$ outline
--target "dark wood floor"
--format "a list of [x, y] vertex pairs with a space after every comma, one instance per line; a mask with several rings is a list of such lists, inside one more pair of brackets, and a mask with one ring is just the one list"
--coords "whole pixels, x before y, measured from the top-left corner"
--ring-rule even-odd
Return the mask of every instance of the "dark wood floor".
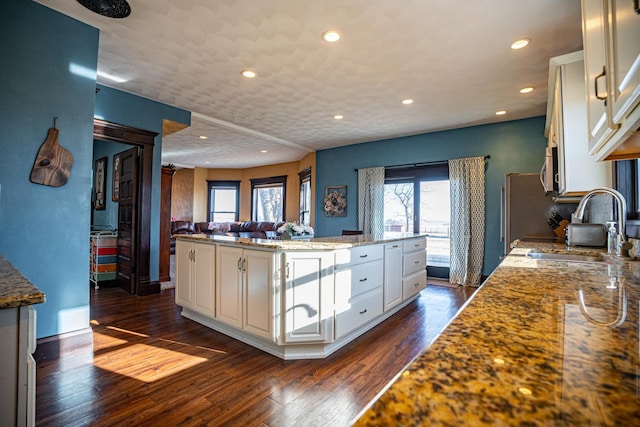
[[181, 317], [179, 308], [174, 303], [174, 290], [163, 290], [161, 294], [142, 297], [131, 296], [116, 288], [92, 289], [91, 306], [93, 344], [66, 351], [63, 344], [58, 358], [40, 360], [37, 365], [37, 399], [36, 417], [38, 426], [129, 426], [133, 425], [174, 426], [228, 425], [259, 426], [345, 426], [429, 343], [450, 320], [474, 289], [428, 286], [419, 298], [394, 316], [327, 358], [320, 360], [284, 361]]

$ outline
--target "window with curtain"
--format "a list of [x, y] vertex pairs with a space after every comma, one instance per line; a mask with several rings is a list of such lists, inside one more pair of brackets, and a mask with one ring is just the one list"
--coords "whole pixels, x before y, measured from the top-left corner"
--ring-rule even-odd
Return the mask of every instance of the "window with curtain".
[[208, 221], [213, 222], [231, 222], [238, 221], [239, 217], [239, 193], [240, 181], [207, 181], [208, 185]]
[[299, 173], [300, 181], [300, 199], [299, 222], [301, 224], [310, 226], [311, 195], [311, 168], [308, 168], [303, 171]]
[[284, 221], [285, 215], [285, 205], [286, 185], [287, 175], [267, 178], [251, 179], [252, 195], [251, 203], [252, 209], [251, 215], [252, 221], [269, 222], [275, 222]]

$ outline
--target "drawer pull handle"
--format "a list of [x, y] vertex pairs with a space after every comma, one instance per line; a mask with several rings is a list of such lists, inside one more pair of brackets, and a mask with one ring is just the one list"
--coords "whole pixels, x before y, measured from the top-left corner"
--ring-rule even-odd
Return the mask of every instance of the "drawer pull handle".
[[421, 245], [419, 244], [414, 244], [414, 247], [418, 247]]
[[359, 279], [360, 282], [364, 282], [368, 280], [367, 279], [366, 277], [362, 279]]
[[414, 264], [418, 264], [421, 262], [419, 261], [415, 261]]
[[394, 245], [391, 247], [396, 248], [400, 247], [398, 246], [400, 245]]
[[416, 283], [415, 285], [414, 283], [414, 287], [416, 287], [420, 286], [420, 283]]
[[365, 258], [369, 255], [365, 254], [364, 255], [360, 255], [360, 258]]
[[367, 309], [363, 309], [365, 310], [358, 312], [361, 314], [365, 314], [367, 311]]

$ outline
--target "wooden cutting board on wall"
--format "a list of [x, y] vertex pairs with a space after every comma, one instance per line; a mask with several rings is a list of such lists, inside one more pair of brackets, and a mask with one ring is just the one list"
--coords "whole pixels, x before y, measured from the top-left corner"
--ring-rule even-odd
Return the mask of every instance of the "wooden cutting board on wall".
[[54, 128], [50, 128], [46, 139], [39, 149], [30, 177], [31, 182], [54, 187], [59, 187], [65, 185], [68, 181], [73, 163], [73, 156], [70, 151], [59, 145], [58, 140], [58, 129]]

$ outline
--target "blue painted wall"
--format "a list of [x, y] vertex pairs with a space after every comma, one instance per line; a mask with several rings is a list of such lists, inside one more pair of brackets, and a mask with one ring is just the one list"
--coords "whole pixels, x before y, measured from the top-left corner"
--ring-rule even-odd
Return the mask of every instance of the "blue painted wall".
[[[479, 126], [353, 145], [316, 152], [317, 182], [315, 232], [317, 236], [339, 235], [342, 229], [357, 229], [357, 174], [354, 169], [447, 160], [457, 158], [490, 155], [486, 170], [486, 232], [483, 274], [490, 274], [500, 262], [499, 258], [503, 251], [503, 245], [500, 241], [500, 213], [501, 187], [504, 183], [505, 174], [511, 172], [531, 173], [538, 172], [544, 159], [546, 142], [544, 135], [544, 116], [529, 119]], [[348, 193], [347, 217], [325, 217], [322, 210], [325, 186], [346, 185]]]
[[[151, 231], [151, 256], [150, 275], [152, 280], [158, 279], [158, 255], [161, 136], [163, 118], [190, 124], [190, 112], [102, 86], [99, 95], [95, 93], [99, 35], [98, 30], [29, 0], [0, 1], [0, 55], [3, 73], [0, 82], [0, 222], [0, 253], [12, 263], [46, 295], [46, 303], [35, 306], [38, 313], [37, 334], [38, 338], [89, 328], [89, 237], [91, 214], [91, 191], [93, 160], [93, 114], [105, 120], [157, 132], [154, 150]], [[64, 186], [56, 188], [34, 184], [28, 180], [38, 150], [47, 135], [53, 116], [58, 116], [59, 143], [73, 153], [74, 161], [69, 182]]]
[[[29, 0], [0, 1], [0, 55], [3, 70], [0, 85], [0, 252], [46, 294], [46, 303], [35, 306], [38, 312], [37, 335], [41, 337], [89, 327], [88, 238], [90, 227], [91, 173], [95, 79], [98, 51], [98, 30], [67, 17]], [[68, 184], [57, 188], [34, 184], [29, 181], [31, 169], [40, 146], [46, 138], [53, 116], [58, 116], [59, 143], [73, 154], [74, 162]]]

